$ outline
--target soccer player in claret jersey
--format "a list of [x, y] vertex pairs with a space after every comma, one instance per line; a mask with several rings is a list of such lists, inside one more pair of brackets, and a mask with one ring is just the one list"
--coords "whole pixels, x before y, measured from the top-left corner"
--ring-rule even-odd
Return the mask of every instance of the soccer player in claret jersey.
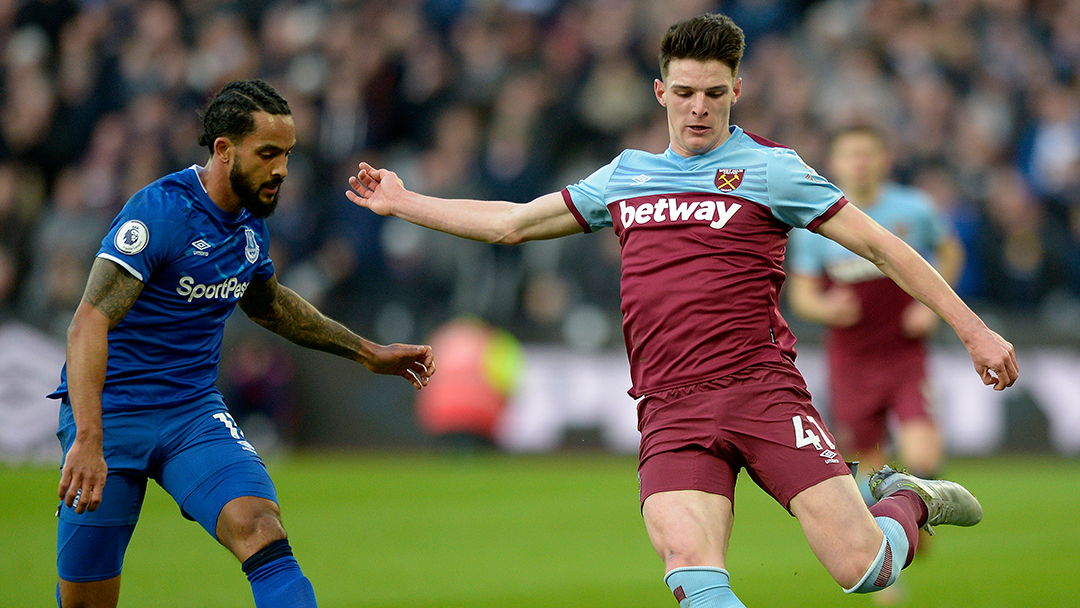
[[420, 389], [435, 370], [430, 346], [374, 344], [328, 318], [288, 288], [278, 284], [269, 252], [269, 237], [264, 218], [274, 210], [296, 138], [288, 103], [262, 81], [239, 81], [225, 86], [206, 107], [199, 142], [210, 150], [209, 162], [162, 177], [134, 195], [115, 219], [91, 269], [85, 293], [68, 330], [67, 359], [58, 389], [50, 397], [62, 399], [58, 435], [64, 451], [58, 515], [57, 598], [61, 607], [116, 607], [123, 556], [136, 524], [149, 477], [174, 497], [184, 516], [197, 522], [239, 559], [259, 608], [315, 607], [314, 590], [294, 559], [281, 519], [275, 488], [261, 459], [235, 423], [215, 386], [225, 321], [237, 304], [252, 320], [298, 344], [354, 360], [376, 373], [401, 376]]
[[664, 562], [667, 583], [682, 607], [742, 606], [730, 587], [726, 561], [736, 474], [745, 467], [754, 481], [797, 518], [813, 551], [834, 579], [848, 592], [872, 592], [890, 584], [913, 555], [919, 526], [946, 523], [972, 525], [981, 518], [981, 508], [972, 495], [954, 482], [923, 480], [887, 469], [871, 481], [882, 500], [869, 510], [794, 366], [794, 339], [778, 308], [784, 250], [789, 230], [808, 227], [872, 261], [894, 280], [950, 323], [966, 346], [983, 381], [1000, 390], [1012, 385], [1018, 373], [1013, 347], [985, 325], [917, 253], [845, 200], [841, 191], [804, 164], [794, 151], [729, 125], [730, 113], [743, 88], [738, 69], [745, 45], [741, 29], [724, 15], [706, 14], [677, 23], [664, 35], [654, 95], [667, 112], [670, 148], [660, 155], [630, 149], [579, 183], [521, 205], [503, 201], [444, 200], [409, 192], [394, 173], [362, 163], [347, 195], [358, 205], [452, 234], [487, 242], [511, 244], [613, 227], [620, 240], [624, 331], [641, 433], [639, 472], [643, 517], [649, 537]]
[[[806, 231], [794, 231], [789, 244], [787, 293], [794, 312], [807, 319], [827, 326], [824, 345], [829, 379], [831, 428], [843, 453], [876, 471], [887, 463], [889, 443], [898, 460], [917, 477], [937, 477], [944, 450], [929, 402], [927, 340], [938, 326], [938, 316], [904, 292], [875, 266], [832, 241]], [[872, 126], [857, 125], [840, 130], [831, 138], [827, 160], [829, 176], [844, 192], [846, 199], [930, 260], [941, 275], [951, 283], [960, 275], [964, 250], [926, 192], [889, 181], [891, 165], [884, 135]], [[869, 498], [868, 478], [859, 476], [864, 496]], [[890, 441], [890, 422], [894, 422], [895, 434]]]

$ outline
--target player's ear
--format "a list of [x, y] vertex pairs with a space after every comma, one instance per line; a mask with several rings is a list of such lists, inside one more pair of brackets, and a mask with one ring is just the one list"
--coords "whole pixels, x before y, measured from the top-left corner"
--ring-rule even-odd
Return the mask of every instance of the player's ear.
[[227, 164], [232, 160], [235, 152], [233, 143], [228, 138], [221, 136], [214, 141], [214, 156], [217, 161]]
[[665, 87], [664, 82], [660, 79], [654, 79], [654, 92], [657, 99], [661, 106], [666, 107], [666, 103], [663, 96], [665, 91]]

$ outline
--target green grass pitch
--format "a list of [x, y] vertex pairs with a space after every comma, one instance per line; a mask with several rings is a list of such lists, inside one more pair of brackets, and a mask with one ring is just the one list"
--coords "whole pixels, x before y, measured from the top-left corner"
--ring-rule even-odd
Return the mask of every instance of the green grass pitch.
[[[464, 456], [391, 454], [300, 454], [270, 463], [295, 553], [314, 586], [322, 608], [448, 608], [472, 606], [628, 608], [677, 606], [662, 582], [662, 567], [647, 541], [636, 498], [636, 458], [592, 453], [569, 453], [547, 456], [472, 455]], [[1080, 461], [1039, 455], [951, 460], [947, 473], [970, 488], [985, 506], [985, 521], [971, 529], [941, 527], [930, 552], [904, 572], [905, 605], [944, 608], [1077, 607], [1080, 597], [1075, 581], [1080, 559]], [[171, 498], [152, 483], [127, 559], [120, 605], [127, 607], [253, 607], [248, 585], [236, 560], [193, 523], [183, 520]], [[811, 554], [795, 521], [743, 476], [737, 493], [736, 522], [728, 561], [735, 591], [749, 607], [873, 607], [869, 596], [845, 596]], [[54, 607], [56, 468], [0, 466], [0, 607]]]

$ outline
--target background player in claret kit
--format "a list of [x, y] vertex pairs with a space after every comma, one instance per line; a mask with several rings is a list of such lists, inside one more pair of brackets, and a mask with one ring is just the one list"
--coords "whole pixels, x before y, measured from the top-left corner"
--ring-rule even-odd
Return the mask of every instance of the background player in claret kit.
[[205, 167], [193, 166], [160, 179], [134, 195], [115, 219], [93, 265], [83, 298], [68, 330], [67, 360], [58, 389], [50, 396], [62, 399], [58, 436], [65, 454], [59, 487], [57, 599], [61, 606], [116, 607], [123, 557], [139, 516], [148, 478], [154, 479], [173, 496], [185, 516], [198, 522], [241, 561], [259, 608], [316, 606], [313, 588], [293, 557], [280, 517], [275, 488], [261, 460], [232, 418], [215, 386], [225, 321], [237, 304], [252, 320], [298, 344], [355, 360], [376, 373], [403, 376], [419, 390], [434, 371], [431, 347], [395, 344], [384, 346], [367, 341], [321, 313], [278, 281], [268, 252], [269, 238], [264, 218], [274, 210], [296, 138], [288, 103], [262, 81], [240, 81], [227, 85], [208, 103], [199, 144], [208, 146], [211, 156]]
[[[870, 473], [885, 466], [891, 451], [912, 475], [923, 478], [937, 478], [942, 463], [943, 447], [930, 402], [927, 341], [939, 324], [939, 316], [899, 288], [875, 266], [829, 239], [804, 231], [793, 231], [789, 244], [787, 294], [795, 312], [808, 320], [827, 325], [824, 344], [828, 374], [830, 426], [841, 452], [863, 466], [857, 477], [865, 501], [873, 503], [869, 487]], [[963, 262], [964, 250], [926, 193], [889, 181], [891, 164], [884, 135], [871, 126], [853, 126], [836, 132], [828, 145], [827, 175], [843, 190], [846, 199], [930, 260], [942, 276], [952, 284], [958, 278]], [[899, 600], [896, 584], [878, 598], [887, 604]], [[890, 423], [896, 431], [890, 443]]]
[[[787, 295], [794, 311], [802, 317], [827, 326], [824, 345], [829, 377], [830, 425], [842, 453], [861, 462], [865, 471], [879, 470], [889, 458], [889, 422], [895, 422], [895, 434], [890, 445], [901, 463], [916, 477], [937, 477], [944, 452], [929, 400], [926, 341], [938, 327], [939, 317], [899, 288], [875, 266], [826, 238], [803, 231], [794, 231], [789, 242]], [[965, 253], [944, 219], [924, 192], [889, 181], [891, 165], [886, 142], [880, 131], [866, 125], [839, 130], [832, 138], [828, 150], [828, 177], [841, 188], [847, 200], [929, 259], [941, 275], [952, 284], [958, 278]], [[868, 475], [863, 475], [864, 494], [869, 500]]]
[[730, 112], [743, 90], [738, 68], [744, 49], [743, 31], [724, 15], [702, 15], [673, 25], [662, 40], [656, 98], [667, 111], [670, 148], [660, 155], [628, 150], [581, 182], [521, 205], [503, 201], [445, 200], [409, 192], [394, 173], [362, 163], [347, 195], [358, 205], [445, 232], [481, 241], [511, 244], [613, 227], [620, 240], [624, 331], [642, 435], [639, 466], [643, 518], [651, 541], [665, 563], [666, 581], [681, 606], [742, 606], [731, 589], [725, 565], [732, 524], [735, 477], [741, 468], [798, 519], [813, 552], [845, 591], [872, 592], [891, 584], [915, 552], [918, 527], [942, 523], [973, 525], [982, 517], [979, 503], [957, 483], [922, 480], [887, 469], [873, 479], [874, 492], [882, 499], [869, 511], [794, 366], [794, 339], [779, 311], [783, 253], [790, 228], [810, 228], [867, 258], [948, 321], [968, 349], [983, 381], [1001, 391], [1015, 382], [1018, 370], [1012, 346], [986, 327], [920, 256], [845, 200], [839, 190], [804, 164], [795, 152], [729, 125]]

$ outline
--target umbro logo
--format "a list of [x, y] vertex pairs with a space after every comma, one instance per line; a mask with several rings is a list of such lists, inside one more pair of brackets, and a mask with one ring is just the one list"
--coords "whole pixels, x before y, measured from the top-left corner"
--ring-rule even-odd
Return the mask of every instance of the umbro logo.
[[210, 254], [206, 251], [213, 246], [202, 239], [197, 240], [190, 244], [197, 250], [192, 252], [193, 254], [205, 257]]
[[651, 178], [643, 174], [634, 177], [630, 180], [637, 184], [641, 184], [646, 182], [650, 180]]
[[820, 456], [827, 459], [835, 458], [835, 457], [839, 455], [835, 452], [830, 450], [826, 450], [822, 452], [821, 452]]

